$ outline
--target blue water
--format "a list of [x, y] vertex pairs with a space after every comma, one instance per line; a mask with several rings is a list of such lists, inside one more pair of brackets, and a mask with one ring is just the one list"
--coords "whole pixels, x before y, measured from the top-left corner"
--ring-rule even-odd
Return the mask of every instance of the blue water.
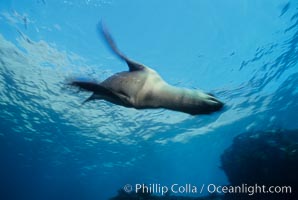
[[[128, 184], [142, 183], [171, 185], [175, 183], [184, 184], [228, 184], [228, 179], [220, 168], [220, 156], [236, 135], [248, 131], [275, 129], [297, 129], [298, 93], [298, 2], [294, 0], [233, 0], [221, 1], [187, 0], [160, 1], [128, 0], [29, 0], [25, 1], [13, 0], [1, 0], [0, 6], [0, 199], [50, 199], [107, 199], [117, 194], [117, 190]], [[101, 19], [105, 21], [120, 49], [133, 59], [153, 68], [168, 82], [177, 86], [199, 89], [213, 93], [226, 104], [225, 109], [212, 115], [196, 116], [161, 109], [155, 110], [139, 110], [125, 108], [101, 101], [92, 102], [82, 106], [81, 102], [88, 97], [89, 93], [76, 93], [65, 86], [65, 81], [70, 77], [88, 78], [103, 80], [116, 72], [127, 70], [127, 66], [110, 52], [102, 39], [97, 34], [96, 25]]]

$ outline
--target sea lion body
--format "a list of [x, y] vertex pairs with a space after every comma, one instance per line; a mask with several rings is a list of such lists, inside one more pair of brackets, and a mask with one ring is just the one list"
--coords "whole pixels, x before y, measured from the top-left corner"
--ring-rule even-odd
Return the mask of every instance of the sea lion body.
[[84, 102], [92, 100], [101, 99], [108, 101], [115, 104], [127, 107], [132, 107], [137, 109], [158, 108], [163, 108], [187, 113], [192, 115], [203, 114], [208, 114], [219, 110], [223, 107], [223, 103], [218, 100], [212, 95], [196, 90], [192, 90], [173, 86], [164, 81], [160, 75], [154, 70], [146, 66], [131, 60], [121, 53], [116, 46], [109, 33], [103, 26], [102, 31], [111, 49], [122, 59], [129, 65], [129, 71], [120, 72], [113, 75], [100, 83], [77, 81], [73, 81], [69, 84], [94, 93]]

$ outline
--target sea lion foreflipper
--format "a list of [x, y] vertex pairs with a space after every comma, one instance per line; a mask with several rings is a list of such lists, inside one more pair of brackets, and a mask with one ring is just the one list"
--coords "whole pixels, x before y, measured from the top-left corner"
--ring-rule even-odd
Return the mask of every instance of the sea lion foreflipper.
[[123, 54], [118, 48], [112, 37], [107, 28], [102, 21], [98, 26], [98, 31], [103, 34], [103, 35], [107, 42], [109, 46], [115, 54], [126, 62], [129, 68], [129, 71], [135, 71], [144, 69], [144, 66], [141, 64], [134, 61], [133, 61]]

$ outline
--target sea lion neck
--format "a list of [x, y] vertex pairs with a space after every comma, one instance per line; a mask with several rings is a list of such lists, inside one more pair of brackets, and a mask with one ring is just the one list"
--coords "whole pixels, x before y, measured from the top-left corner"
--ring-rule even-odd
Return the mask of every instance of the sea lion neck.
[[221, 109], [224, 104], [212, 96], [202, 92], [198, 90], [192, 90], [178, 87], [167, 84], [164, 84], [158, 91], [162, 93], [155, 96], [156, 100], [158, 103], [160, 108], [163, 108], [182, 112], [187, 113], [192, 115], [203, 114], [208, 114]]

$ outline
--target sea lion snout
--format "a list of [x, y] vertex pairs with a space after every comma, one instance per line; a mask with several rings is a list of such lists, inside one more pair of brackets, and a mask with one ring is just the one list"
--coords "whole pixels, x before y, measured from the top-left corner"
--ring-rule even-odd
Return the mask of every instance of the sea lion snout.
[[209, 106], [208, 105], [210, 112], [212, 112], [217, 111], [222, 109], [224, 105], [224, 103], [220, 101], [216, 98], [215, 99], [214, 95], [210, 95], [209, 94], [208, 99], [207, 101]]

